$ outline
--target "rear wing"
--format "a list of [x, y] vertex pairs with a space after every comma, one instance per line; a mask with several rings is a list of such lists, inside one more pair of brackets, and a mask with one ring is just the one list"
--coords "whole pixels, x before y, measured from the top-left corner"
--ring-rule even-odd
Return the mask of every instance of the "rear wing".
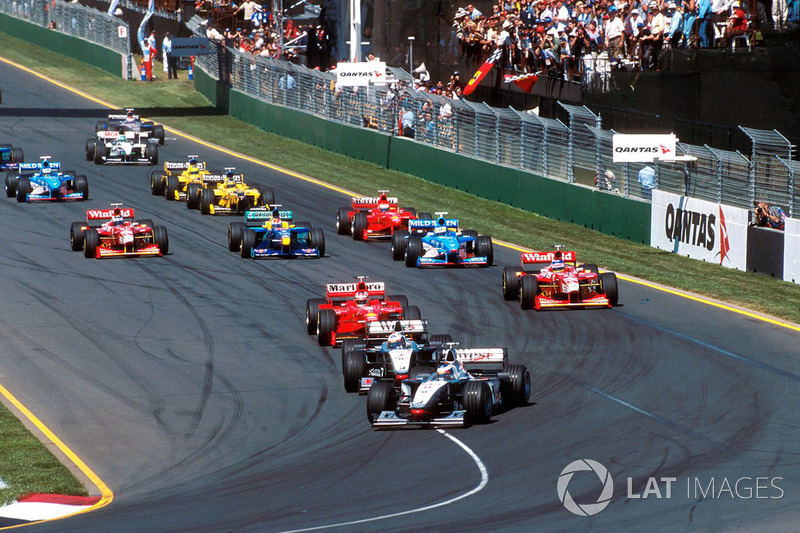
[[403, 334], [415, 335], [427, 333], [428, 329], [428, 320], [400, 320], [398, 321], [374, 321], [366, 323], [366, 334], [368, 338], [388, 338], [388, 336], [397, 331], [397, 325], [399, 324]]
[[[261, 208], [263, 209], [258, 209], [250, 210], [245, 212], [245, 222], [247, 226], [260, 226], [264, 221], [272, 219], [272, 210]], [[279, 218], [283, 221], [291, 222], [293, 216], [293, 211], [279, 211]]]
[[[425, 220], [413, 219], [409, 221], [409, 231], [420, 230], [433, 230], [438, 224], [438, 220], [429, 219]], [[444, 220], [446, 228], [457, 230], [458, 228], [458, 219], [446, 219]]]
[[[535, 270], [540, 270], [543, 268], [548, 267], [555, 257], [556, 252], [553, 251], [549, 252], [521, 252], [521, 264], [523, 267], [527, 266], [531, 267]], [[576, 253], [573, 251], [561, 251], [562, 259], [566, 263], [576, 267]]]
[[[164, 171], [183, 171], [189, 169], [189, 161], [179, 162], [164, 161]], [[200, 170], [206, 170], [206, 162], [198, 162], [194, 165]]]
[[124, 135], [127, 137], [131, 137], [138, 142], [149, 137], [149, 133], [141, 131], [140, 132], [136, 132], [128, 130], [123, 131], [113, 130], [101, 130], [97, 132], [97, 139], [105, 141], [112, 141], [118, 139], [120, 135]]
[[[108, 117], [107, 121], [120, 121], [124, 120], [128, 118], [128, 114], [109, 114]], [[131, 115], [134, 120], [140, 120], [140, 116], [133, 114], [135, 115]]]
[[[43, 162], [31, 162], [29, 163], [19, 163], [18, 168], [20, 172], [24, 170], [32, 170], [34, 171], [43, 169]], [[61, 168], [61, 162], [49, 162], [49, 168], [52, 169], [56, 169], [56, 170]]]
[[385, 295], [385, 282], [364, 282], [363, 287], [359, 289], [361, 282], [355, 283], [348, 283], [326, 284], [326, 296], [330, 299], [340, 300], [353, 298], [358, 290], [366, 290], [370, 297], [379, 297], [383, 298]]
[[[380, 202], [380, 197], [352, 197], [352, 207], [356, 210], [366, 208], [373, 208], [378, 206]], [[388, 204], [396, 206], [398, 203], [398, 197], [387, 197]]]
[[452, 349], [457, 360], [466, 365], [491, 364], [500, 364], [504, 366], [508, 365], [508, 353], [507, 348], [474, 348], [464, 349], [456, 348]]
[[[114, 207], [109, 209], [92, 209], [86, 210], [86, 218], [88, 222], [99, 220], [107, 220], [111, 219], [114, 213]], [[125, 219], [134, 220], [134, 208], [120, 208], [121, 216]]]
[[[224, 174], [207, 174], [203, 176], [203, 181], [207, 183], [217, 183], [224, 182], [228, 177]], [[239, 184], [244, 183], [244, 178], [243, 174], [236, 174], [229, 177], [232, 181]]]

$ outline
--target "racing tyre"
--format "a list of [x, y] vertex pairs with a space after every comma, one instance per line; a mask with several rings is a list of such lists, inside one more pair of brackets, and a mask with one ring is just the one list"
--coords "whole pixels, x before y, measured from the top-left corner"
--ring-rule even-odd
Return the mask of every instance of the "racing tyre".
[[153, 127], [153, 137], [157, 139], [159, 145], [165, 145], [165, 134], [163, 126], [158, 125]]
[[607, 297], [611, 306], [616, 306], [618, 303], [618, 289], [617, 278], [614, 273], [607, 272], [600, 274], [600, 289]]
[[411, 305], [403, 308], [403, 320], [421, 320], [421, 313], [419, 307], [415, 305]]
[[429, 343], [431, 345], [443, 345], [452, 342], [452, 337], [448, 334], [436, 334], [430, 336]]
[[478, 234], [477, 230], [464, 230], [461, 232], [463, 236], [467, 236], [472, 237], [476, 239], [478, 238]]
[[436, 372], [436, 368], [426, 365], [419, 365], [411, 368], [409, 372], [408, 379], [413, 380], [423, 380], [427, 378], [432, 374]]
[[203, 215], [211, 214], [211, 206], [214, 201], [214, 194], [213, 190], [209, 189], [202, 189], [201, 193], [200, 210]]
[[504, 268], [502, 276], [502, 288], [504, 299], [508, 301], [515, 300], [519, 300], [520, 296], [520, 278], [516, 274], [523, 271], [521, 268], [508, 266]]
[[154, 165], [158, 164], [159, 157], [158, 148], [158, 143], [154, 142], [149, 142], [146, 146], [146, 150], [150, 165]]
[[186, 194], [186, 201], [187, 209], [199, 209], [200, 207], [201, 194], [202, 189], [199, 183], [191, 183], [187, 185]]
[[83, 175], [79, 175], [74, 178], [73, 183], [75, 191], [82, 193], [82, 200], [89, 200], [89, 189], [87, 177]]
[[84, 256], [87, 258], [92, 258], [96, 257], [97, 249], [100, 243], [99, 235], [97, 229], [93, 228], [87, 228], [84, 233]]
[[478, 236], [475, 242], [475, 252], [476, 256], [485, 256], [487, 259], [486, 267], [493, 265], [493, 244], [492, 240], [490, 236]]
[[417, 266], [417, 261], [423, 250], [422, 240], [420, 236], [416, 235], [413, 235], [408, 238], [404, 257], [406, 266], [409, 267], [413, 267]]
[[104, 163], [104, 159], [107, 155], [107, 148], [105, 144], [101, 142], [97, 142], [95, 147], [94, 154], [94, 161], [96, 165], [101, 165]]
[[23, 163], [24, 161], [24, 156], [23, 151], [22, 149], [17, 147], [18, 148], [12, 148], [12, 161], [16, 163]]
[[159, 248], [161, 255], [167, 255], [169, 251], [169, 245], [167, 228], [164, 226], [153, 226], [154, 242]]
[[361, 241], [365, 240], [365, 235], [368, 225], [368, 216], [366, 212], [356, 212], [353, 217], [352, 222], [352, 228], [351, 228], [353, 239], [357, 241]]
[[152, 229], [153, 228], [155, 227], [154, 222], [150, 219], [141, 219], [136, 221], [138, 224], [146, 226]]
[[351, 231], [351, 224], [349, 218], [349, 214], [350, 208], [346, 207], [339, 207], [337, 214], [336, 223], [337, 233], [340, 235], [349, 235]]
[[156, 170], [151, 172], [150, 178], [151, 194], [157, 196], [164, 195], [165, 183], [166, 180], [164, 172]]
[[366, 408], [368, 421], [373, 425], [382, 411], [395, 411], [397, 400], [395, 390], [391, 383], [382, 381], [376, 381], [370, 388], [367, 397]]
[[522, 309], [531, 309], [535, 307], [535, 298], [539, 291], [538, 282], [538, 278], [534, 275], [526, 275], [521, 278], [520, 283], [520, 305]]
[[11, 173], [7, 173], [5, 180], [5, 188], [7, 197], [10, 198], [15, 197], [16, 193], [16, 186], [17, 180], [16, 175]]
[[348, 352], [354, 351], [364, 346], [357, 341], [359, 340], [347, 338], [349, 339], [343, 339], [341, 347], [342, 366], [342, 370], [344, 374], [344, 365], [345, 357]]
[[324, 299], [316, 298], [307, 300], [306, 309], [306, 317], [307, 333], [311, 335], [315, 334], [317, 330], [317, 324], [320, 305], [324, 305], [328, 302]]
[[234, 222], [229, 224], [228, 231], [228, 240], [229, 250], [233, 252], [239, 251], [241, 247], [242, 241], [242, 235], [243, 231], [246, 227], [246, 224], [241, 222]]
[[72, 222], [70, 230], [70, 243], [72, 251], [81, 251], [84, 247], [84, 235], [83, 224], [80, 222]]
[[257, 186], [256, 188], [261, 192], [260, 197], [257, 204], [262, 206], [266, 205], [271, 208], [275, 203], [275, 194], [273, 190], [268, 188], [263, 190]]
[[320, 309], [318, 315], [316, 329], [318, 342], [320, 346], [328, 346], [333, 345], [332, 339], [332, 335], [335, 329], [336, 323], [336, 317], [335, 312], [331, 309]]
[[410, 214], [412, 219], [413, 218], [417, 218], [417, 216], [416, 209], [412, 207], [403, 207], [402, 210]]
[[358, 392], [360, 385], [361, 379], [366, 373], [366, 357], [363, 350], [353, 350], [344, 354], [343, 369], [344, 381], [344, 385], [346, 392]]
[[241, 239], [241, 249], [240, 253], [242, 258], [252, 258], [251, 253], [256, 244], [256, 237], [255, 230], [246, 228], [242, 230]]
[[85, 146], [85, 155], [87, 161], [93, 161], [95, 157], [95, 153], [97, 145], [97, 141], [94, 139], [87, 139]]
[[429, 212], [420, 212], [417, 216], [418, 221], [419, 220], [432, 220], [432, 214]]
[[165, 194], [167, 200], [170, 201], [176, 200], [178, 191], [179, 191], [180, 183], [178, 176], [171, 174], [166, 177], [166, 181]]
[[580, 267], [586, 270], [587, 270], [599, 275], [599, 270], [596, 264], [584, 264]]
[[509, 381], [507, 386], [507, 390], [504, 394], [504, 399], [511, 399], [514, 405], [522, 406], [527, 405], [530, 397], [531, 385], [530, 373], [524, 365], [510, 365], [503, 368], [502, 372], [508, 373], [509, 377]]
[[26, 202], [31, 189], [30, 181], [28, 177], [23, 176], [18, 178], [16, 185], [16, 199], [18, 203]]
[[487, 423], [491, 420], [492, 412], [492, 400], [489, 386], [486, 382], [480, 381], [467, 381], [462, 388], [463, 401], [466, 412], [466, 423]]
[[402, 260], [404, 258], [409, 232], [404, 230], [396, 230], [392, 233], [391, 244], [392, 256], [393, 260], [398, 261]]
[[386, 297], [388, 301], [394, 302], [398, 302], [400, 306], [404, 308], [408, 306], [408, 300], [407, 296], [403, 295], [392, 295]]
[[320, 228], [312, 228], [309, 234], [311, 242], [311, 246], [317, 248], [319, 253], [319, 257], [324, 257], [325, 253], [325, 240], [323, 230]]

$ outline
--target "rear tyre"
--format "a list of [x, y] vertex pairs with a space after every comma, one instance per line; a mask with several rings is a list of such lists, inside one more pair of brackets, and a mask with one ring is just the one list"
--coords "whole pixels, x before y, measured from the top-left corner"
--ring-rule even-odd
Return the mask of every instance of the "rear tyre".
[[478, 238], [478, 234], [477, 230], [464, 230], [461, 232], [463, 236], [467, 236], [472, 237], [476, 240]]
[[159, 145], [165, 145], [165, 134], [163, 126], [158, 125], [153, 127], [153, 137], [157, 139]]
[[538, 279], [535, 275], [526, 275], [521, 278], [520, 283], [520, 305], [522, 309], [531, 309], [535, 307], [535, 298], [539, 292]]
[[335, 312], [331, 309], [321, 309], [318, 314], [317, 325], [317, 334], [318, 344], [321, 346], [330, 346], [334, 344], [332, 340], [332, 335], [335, 329], [336, 323], [336, 317]]
[[349, 235], [351, 231], [351, 223], [349, 219], [349, 214], [350, 208], [346, 207], [339, 207], [337, 214], [336, 223], [337, 233], [340, 235]]
[[159, 248], [161, 255], [167, 255], [169, 251], [169, 244], [167, 228], [164, 226], [153, 226], [154, 238], [154, 242]]
[[452, 342], [452, 337], [448, 334], [436, 334], [430, 336], [429, 343], [432, 345], [443, 345]]
[[109, 129], [108, 125], [106, 122], [102, 121], [103, 122], [98, 122], [96, 123], [95, 132], [104, 131]]
[[311, 242], [311, 246], [317, 248], [319, 253], [319, 257], [324, 257], [325, 253], [325, 240], [323, 230], [320, 228], [312, 228], [309, 234]]
[[151, 172], [150, 177], [150, 181], [151, 191], [152, 195], [158, 196], [164, 194], [165, 182], [165, 175], [163, 171], [156, 170]]
[[392, 295], [386, 297], [388, 301], [395, 302], [399, 303], [400, 306], [404, 308], [408, 306], [408, 300], [407, 296], [403, 295]]
[[311, 335], [316, 333], [318, 317], [320, 306], [328, 302], [324, 299], [316, 298], [307, 300], [306, 309], [306, 317], [307, 333]]
[[147, 156], [149, 160], [149, 165], [154, 165], [158, 164], [159, 158], [158, 143], [154, 142], [149, 142], [146, 146]]
[[214, 202], [214, 194], [213, 190], [209, 189], [202, 189], [201, 194], [200, 210], [203, 215], [211, 214], [211, 206]]
[[383, 411], [395, 411], [397, 402], [396, 393], [391, 383], [379, 381], [372, 384], [367, 395], [366, 408], [367, 416], [369, 423], [373, 425]]
[[275, 194], [273, 190], [268, 188], [261, 191], [261, 193], [259, 201], [259, 205], [267, 205], [271, 208], [275, 203]]
[[356, 212], [353, 217], [352, 222], [352, 233], [353, 239], [357, 241], [361, 241], [365, 240], [365, 235], [368, 225], [368, 216], [366, 212]]
[[89, 189], [87, 177], [83, 175], [79, 175], [74, 178], [73, 182], [74, 188], [76, 192], [82, 193], [82, 200], [84, 201], [89, 199]]
[[520, 278], [516, 274], [523, 271], [520, 268], [507, 266], [508, 267], [504, 267], [502, 278], [502, 288], [504, 299], [508, 301], [515, 300], [519, 300], [520, 296]]
[[492, 399], [488, 384], [482, 381], [467, 381], [462, 388], [463, 401], [466, 411], [467, 423], [488, 423], [492, 415]]
[[529, 372], [524, 365], [510, 365], [501, 370], [509, 374], [508, 392], [508, 396], [512, 401], [514, 405], [522, 406], [527, 405], [530, 397], [531, 389], [531, 381]]
[[166, 182], [165, 195], [167, 200], [170, 201], [177, 200], [180, 183], [178, 176], [173, 174], [171, 174], [166, 177]]
[[418, 220], [432, 220], [432, 214], [429, 212], [420, 212], [417, 217]]
[[398, 261], [402, 260], [404, 257], [407, 244], [407, 240], [409, 236], [409, 232], [404, 230], [397, 230], [392, 233], [391, 243], [392, 257], [393, 260]]
[[141, 219], [136, 221], [138, 224], [147, 226], [151, 228], [151, 229], [154, 228], [154, 222], [150, 219]]
[[83, 224], [80, 222], [72, 222], [70, 230], [70, 243], [72, 251], [81, 251], [84, 247], [84, 235]]
[[405, 207], [400, 209], [411, 215], [412, 220], [413, 219], [417, 218], [417, 216], [416, 209], [412, 207]]
[[406, 267], [413, 267], [417, 266], [417, 260], [422, 254], [423, 246], [421, 236], [413, 235], [408, 238], [404, 256]]
[[246, 227], [246, 224], [241, 222], [233, 222], [229, 224], [228, 231], [228, 243], [230, 252], [235, 252], [240, 250], [242, 242], [242, 235], [243, 231]]
[[97, 143], [96, 139], [87, 139], [85, 146], [85, 156], [87, 161], [92, 161], [94, 160]]
[[16, 199], [18, 203], [27, 202], [28, 195], [31, 191], [31, 187], [29, 178], [23, 176], [17, 179], [16, 186]]
[[93, 228], [87, 228], [84, 233], [84, 256], [87, 258], [92, 258], [96, 257], [97, 249], [100, 243], [99, 235], [97, 229]]
[[477, 237], [475, 249], [476, 256], [485, 256], [487, 259], [486, 267], [493, 265], [493, 245], [491, 237], [483, 235]]
[[104, 163], [104, 159], [107, 155], [107, 148], [104, 142], [97, 142], [95, 147], [94, 154], [94, 161], [96, 165], [101, 165]]
[[241, 249], [240, 253], [242, 258], [251, 258], [252, 254], [251, 253], [256, 244], [256, 237], [255, 230], [247, 228], [242, 230], [241, 239]]
[[186, 201], [187, 209], [199, 209], [200, 207], [201, 194], [202, 189], [199, 183], [191, 183], [187, 185], [186, 194]]
[[581, 267], [585, 270], [587, 270], [599, 275], [599, 270], [596, 264], [585, 264]]
[[17, 179], [16, 175], [11, 173], [7, 173], [5, 180], [5, 188], [7, 197], [10, 198], [15, 197], [16, 193], [16, 189]]
[[344, 365], [345, 357], [347, 353], [358, 349], [361, 344], [355, 339], [351, 339], [343, 339], [341, 347], [342, 366], [342, 370], [344, 373]]
[[358, 392], [360, 387], [361, 379], [366, 373], [366, 360], [364, 351], [360, 350], [353, 350], [344, 354], [343, 369], [344, 381], [344, 385], [346, 392]]
[[618, 289], [617, 278], [614, 273], [607, 272], [600, 274], [600, 288], [603, 293], [605, 293], [612, 307], [618, 305]]
[[24, 154], [22, 149], [17, 147], [13, 148], [12, 149], [12, 161], [16, 163], [23, 163], [24, 161]]
[[421, 313], [419, 307], [414, 305], [403, 307], [403, 320], [421, 320]]

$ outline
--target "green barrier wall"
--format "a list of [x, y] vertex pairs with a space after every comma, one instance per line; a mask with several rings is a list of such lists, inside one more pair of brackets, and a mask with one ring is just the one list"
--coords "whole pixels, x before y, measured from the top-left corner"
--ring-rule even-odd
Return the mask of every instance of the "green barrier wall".
[[123, 58], [121, 54], [85, 40], [41, 27], [35, 24], [0, 13], [0, 31], [11, 35], [36, 45], [83, 62], [101, 69], [115, 76], [122, 76]]
[[[309, 114], [265, 103], [237, 91], [229, 91], [230, 114], [261, 129], [351, 157], [372, 162], [383, 167], [407, 173], [439, 184], [510, 205], [553, 219], [573, 223], [623, 239], [650, 244], [650, 203], [598, 191], [590, 187], [562, 182], [515, 169], [503, 167], [376, 131], [333, 123]], [[195, 87], [219, 109], [227, 109], [229, 102], [221, 102], [223, 91], [217, 87], [224, 86], [199, 69], [195, 69]]]

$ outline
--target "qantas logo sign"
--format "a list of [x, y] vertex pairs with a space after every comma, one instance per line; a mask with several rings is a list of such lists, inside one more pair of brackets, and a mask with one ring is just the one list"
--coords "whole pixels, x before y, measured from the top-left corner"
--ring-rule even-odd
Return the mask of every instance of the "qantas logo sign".
[[682, 243], [705, 248], [710, 251], [715, 250], [717, 218], [714, 213], [706, 213], [683, 209], [669, 203], [666, 208], [664, 225], [667, 237], [670, 242], [678, 241]]
[[667, 159], [676, 157], [676, 148], [678, 140], [674, 134], [614, 134], [612, 140], [613, 163], [626, 162], [652, 162], [656, 159]]

